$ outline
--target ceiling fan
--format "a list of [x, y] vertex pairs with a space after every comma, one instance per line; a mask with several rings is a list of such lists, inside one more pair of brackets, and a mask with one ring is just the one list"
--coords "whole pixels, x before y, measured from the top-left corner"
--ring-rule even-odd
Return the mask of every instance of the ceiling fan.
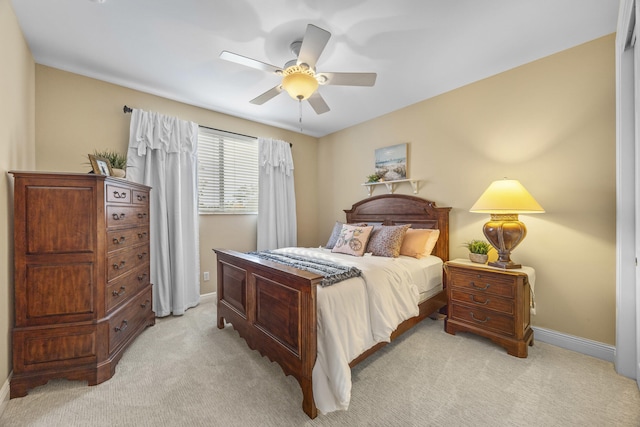
[[293, 98], [300, 101], [307, 100], [317, 114], [328, 112], [330, 108], [317, 90], [319, 85], [368, 86], [373, 86], [377, 77], [376, 73], [352, 73], [330, 72], [316, 72], [315, 65], [332, 34], [312, 24], [308, 24], [303, 40], [291, 42], [290, 49], [297, 58], [288, 62], [281, 68], [231, 52], [223, 51], [219, 58], [282, 76], [282, 82], [249, 102], [260, 106], [285, 90]]

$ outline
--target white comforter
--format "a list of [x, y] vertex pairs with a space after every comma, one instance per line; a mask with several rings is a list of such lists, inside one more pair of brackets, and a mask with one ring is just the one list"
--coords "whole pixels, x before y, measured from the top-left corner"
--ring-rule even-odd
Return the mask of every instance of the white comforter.
[[313, 372], [313, 390], [316, 407], [323, 413], [348, 409], [351, 395], [351, 371], [349, 363], [378, 342], [389, 342], [391, 334], [402, 321], [417, 315], [419, 294], [416, 279], [426, 266], [443, 263], [439, 258], [431, 257], [420, 260], [408, 257], [388, 258], [371, 256], [357, 257], [333, 253], [329, 250], [320, 248], [282, 248], [278, 252], [329, 260], [339, 264], [357, 266], [362, 272], [362, 277], [349, 279], [327, 287], [318, 287], [317, 294], [317, 357]]

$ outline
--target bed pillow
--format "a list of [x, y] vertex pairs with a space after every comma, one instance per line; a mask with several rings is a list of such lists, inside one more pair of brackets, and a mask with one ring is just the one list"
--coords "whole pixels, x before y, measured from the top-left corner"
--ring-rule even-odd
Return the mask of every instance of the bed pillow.
[[[342, 229], [343, 223], [339, 221], [336, 221], [331, 234], [325, 246], [326, 249], [333, 249], [340, 235]], [[369, 224], [365, 223], [353, 223], [355, 224], [350, 224], [348, 225], [353, 225], [366, 226]]]
[[366, 250], [368, 242], [373, 226], [366, 226], [343, 224], [340, 234], [332, 252], [337, 253], [342, 253], [357, 256], [363, 256]]
[[411, 228], [406, 231], [400, 250], [400, 254], [403, 255], [413, 257], [419, 259], [430, 255], [436, 244], [440, 234], [440, 230], [434, 229], [411, 229]]
[[400, 253], [400, 249], [406, 232], [410, 227], [408, 223], [407, 225], [389, 226], [380, 225], [374, 226], [370, 236], [366, 251], [372, 253], [372, 255], [384, 257], [398, 257]]
[[336, 221], [331, 234], [329, 238], [325, 247], [325, 248], [329, 249], [333, 249], [340, 235], [340, 233], [344, 224], [342, 222]]

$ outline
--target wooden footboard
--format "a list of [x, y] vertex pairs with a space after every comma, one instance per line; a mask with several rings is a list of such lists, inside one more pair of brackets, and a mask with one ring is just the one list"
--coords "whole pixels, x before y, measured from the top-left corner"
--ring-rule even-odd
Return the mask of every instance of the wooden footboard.
[[322, 280], [322, 276], [265, 260], [250, 255], [228, 250], [214, 250], [217, 255], [217, 327], [223, 329], [225, 320], [231, 324], [245, 340], [250, 348], [257, 351], [280, 365], [286, 375], [292, 375], [300, 384], [303, 395], [302, 408], [310, 418], [315, 418], [317, 414], [312, 387], [312, 373], [317, 351], [317, 325], [316, 286]]

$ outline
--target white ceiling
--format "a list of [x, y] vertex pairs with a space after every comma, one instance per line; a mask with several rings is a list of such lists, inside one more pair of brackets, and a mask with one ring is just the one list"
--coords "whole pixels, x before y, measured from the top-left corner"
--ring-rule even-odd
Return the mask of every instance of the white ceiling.
[[302, 133], [318, 137], [325, 135], [602, 36], [615, 32], [618, 9], [617, 0], [238, 0], [105, 0], [13, 0], [13, 7], [36, 62], [190, 104], [290, 130], [300, 131], [300, 106], [284, 92], [261, 106], [250, 104], [250, 100], [278, 84], [279, 79], [276, 75], [219, 59], [221, 51], [226, 50], [280, 67], [294, 57], [289, 48], [290, 42], [302, 38], [309, 22], [333, 33], [316, 67], [319, 72], [377, 72], [375, 87], [321, 86], [319, 91], [332, 110], [317, 116], [306, 101], [302, 103]]

